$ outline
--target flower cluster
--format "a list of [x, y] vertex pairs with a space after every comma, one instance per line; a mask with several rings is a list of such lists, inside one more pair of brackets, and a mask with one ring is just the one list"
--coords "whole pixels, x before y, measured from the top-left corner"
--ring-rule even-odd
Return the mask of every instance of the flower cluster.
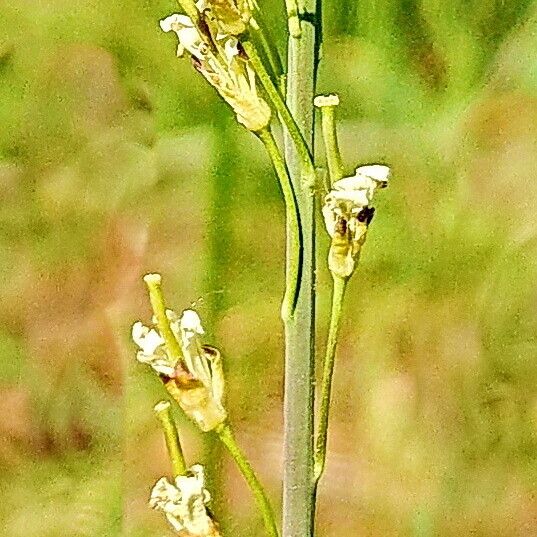
[[255, 73], [243, 49], [237, 36], [244, 32], [250, 19], [250, 12], [247, 0], [231, 1], [199, 0], [196, 4], [198, 14], [197, 21], [184, 14], [173, 14], [160, 21], [160, 26], [163, 31], [176, 33], [179, 40], [177, 55], [181, 56], [186, 52], [191, 58], [194, 66], [233, 109], [239, 122], [254, 133], [263, 130], [270, 123], [271, 111], [269, 105], [258, 93]]
[[149, 503], [152, 508], [163, 512], [174, 529], [182, 535], [187, 535], [191, 537], [216, 537], [220, 535], [213, 520], [209, 515], [206, 507], [210, 500], [210, 495], [205, 486], [204, 469], [200, 464], [192, 466], [186, 474], [176, 477], [175, 484], [170, 483], [167, 478], [163, 477], [155, 484], [152, 490]]
[[368, 227], [375, 210], [370, 206], [376, 190], [387, 186], [390, 173], [389, 167], [377, 164], [358, 167], [354, 176], [346, 177], [334, 182], [332, 189], [325, 198], [322, 210], [327, 231], [332, 239], [328, 259], [329, 268], [334, 275], [343, 278], [349, 278], [354, 271], [360, 255], [362, 245], [365, 241]]
[[227, 414], [223, 406], [224, 388], [224, 377], [220, 352], [213, 347], [202, 344], [201, 337], [204, 333], [199, 316], [195, 311], [189, 309], [184, 311], [180, 317], [170, 309], [165, 311], [172, 334], [182, 351], [182, 356], [176, 356], [159, 330], [154, 318], [155, 327], [148, 327], [138, 321], [132, 326], [132, 339], [139, 348], [137, 358], [139, 362], [150, 365], [162, 378], [169, 392], [179, 404], [184, 412], [204, 431], [212, 430], [225, 421]]

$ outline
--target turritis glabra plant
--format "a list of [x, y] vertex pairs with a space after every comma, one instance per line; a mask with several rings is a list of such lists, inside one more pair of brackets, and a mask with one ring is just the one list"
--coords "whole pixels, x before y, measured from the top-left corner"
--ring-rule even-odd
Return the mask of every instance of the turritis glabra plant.
[[[160, 22], [161, 30], [178, 35], [177, 56], [186, 59], [229, 105], [239, 124], [257, 136], [266, 149], [280, 186], [285, 207], [287, 236], [285, 292], [280, 310], [285, 332], [285, 387], [293, 387], [284, 393], [284, 463], [282, 524], [278, 522], [267, 495], [249, 461], [237, 443], [226, 406], [223, 359], [219, 350], [203, 341], [205, 334], [198, 312], [187, 308], [179, 314], [165, 305], [160, 274], [148, 274], [144, 278], [153, 312], [150, 324], [134, 323], [131, 336], [137, 347], [137, 360], [154, 370], [169, 398], [156, 404], [155, 413], [161, 423], [171, 463], [171, 475], [158, 480], [150, 494], [149, 505], [166, 516], [172, 530], [182, 537], [221, 536], [219, 525], [210, 511], [211, 492], [206, 488], [204, 467], [199, 464], [187, 465], [171, 410], [173, 403], [195, 424], [201, 433], [217, 435], [249, 485], [269, 537], [313, 537], [317, 486], [325, 468], [332, 381], [343, 302], [348, 282], [357, 269], [374, 213], [372, 205], [376, 192], [389, 184], [390, 168], [382, 164], [364, 164], [356, 168], [354, 175], [346, 175], [338, 144], [336, 125], [337, 94], [314, 96], [318, 55], [321, 1], [317, 0], [286, 0], [288, 43], [286, 62], [263, 23], [262, 11], [254, 0], [178, 0], [182, 11], [165, 16]], [[325, 259], [333, 281], [331, 314], [320, 384], [319, 405], [314, 406], [315, 250], [315, 222], [322, 222], [331, 241]], [[312, 150], [314, 110], [319, 112], [326, 159], [326, 174], [317, 173]], [[284, 148], [277, 141], [272, 130], [278, 121], [283, 128]]]

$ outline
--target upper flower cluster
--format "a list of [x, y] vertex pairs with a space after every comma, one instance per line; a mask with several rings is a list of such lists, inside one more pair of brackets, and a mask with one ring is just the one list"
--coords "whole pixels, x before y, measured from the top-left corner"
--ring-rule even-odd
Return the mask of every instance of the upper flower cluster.
[[356, 169], [355, 175], [338, 180], [332, 185], [332, 189], [325, 198], [322, 210], [326, 228], [332, 240], [328, 260], [329, 268], [334, 275], [344, 278], [349, 277], [355, 269], [362, 246], [365, 240], [368, 226], [373, 216], [374, 210], [370, 205], [377, 189], [386, 187], [390, 176], [390, 168], [386, 166], [377, 164], [373, 165], [362, 166]]
[[269, 105], [258, 93], [255, 72], [241, 46], [237, 36], [245, 30], [250, 17], [250, 13], [247, 1], [233, 2], [210, 2], [206, 0], [199, 0], [196, 4], [199, 15], [198, 20], [194, 20], [186, 15], [173, 14], [160, 21], [160, 26], [163, 31], [176, 33], [179, 40], [177, 53], [180, 57], [186, 52], [191, 56], [194, 66], [233, 109], [239, 122], [252, 131], [256, 132], [265, 128], [270, 123], [271, 111]]
[[186, 414], [204, 431], [212, 430], [226, 419], [227, 415], [223, 406], [224, 388], [224, 377], [220, 352], [215, 348], [202, 344], [201, 337], [205, 334], [199, 317], [195, 310], [185, 309], [180, 318], [174, 311], [167, 309], [166, 316], [173, 336], [181, 347], [182, 357], [175, 356], [156, 325], [156, 319], [152, 319], [155, 326], [149, 327], [138, 321], [132, 326], [132, 337], [139, 350], [137, 354], [138, 361], [149, 365], [165, 380], [166, 386]]

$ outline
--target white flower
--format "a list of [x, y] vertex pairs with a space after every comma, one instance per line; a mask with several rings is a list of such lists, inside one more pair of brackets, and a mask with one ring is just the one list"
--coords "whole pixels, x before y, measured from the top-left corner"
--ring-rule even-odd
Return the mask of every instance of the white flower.
[[185, 15], [175, 13], [163, 19], [159, 22], [161, 29], [165, 32], [173, 31], [177, 34], [179, 42], [177, 52], [177, 56], [182, 56], [185, 50], [198, 59], [202, 61], [207, 53], [208, 47], [201, 36], [191, 19]]
[[[227, 414], [223, 405], [224, 389], [225, 385], [221, 355], [217, 349], [203, 344], [201, 337], [205, 333], [198, 315], [194, 310], [186, 309], [180, 317], [172, 310], [166, 309], [166, 315], [172, 332], [179, 344], [182, 356], [178, 359], [176, 354], [172, 357], [164, 339], [157, 329], [145, 326], [139, 321], [132, 326], [132, 339], [140, 349], [137, 353], [137, 359], [142, 363], [150, 365], [158, 374], [174, 379], [174, 383], [167, 382], [166, 386], [186, 414], [204, 431], [212, 430], [226, 419]], [[157, 319], [153, 317], [153, 323], [157, 325]]]
[[368, 226], [374, 211], [369, 207], [377, 189], [386, 187], [390, 174], [389, 167], [382, 165], [368, 165], [357, 168], [354, 176], [343, 178], [334, 183], [331, 190], [326, 197], [322, 210], [327, 231], [332, 239], [328, 260], [329, 268], [334, 274], [344, 278], [350, 276], [354, 270], [363, 244], [365, 240]]
[[[270, 123], [271, 109], [262, 97], [257, 93], [255, 73], [248, 60], [240, 56], [238, 39], [232, 35], [224, 33], [217, 33], [209, 44], [209, 37], [202, 35], [188, 16], [177, 14], [173, 14], [160, 21], [160, 28], [165, 32], [174, 31], [179, 38], [178, 55], [182, 55], [185, 50], [191, 54], [195, 67], [233, 109], [239, 122], [252, 131], [260, 131]], [[199, 4], [197, 9], [203, 8], [203, 4]]]
[[214, 403], [224, 412], [223, 406], [224, 378], [220, 352], [216, 349], [202, 344], [201, 337], [205, 333], [198, 315], [194, 310], [189, 309], [184, 311], [179, 322], [180, 336], [185, 364], [193, 377], [201, 382], [210, 392]]
[[206, 506], [210, 500], [210, 495], [205, 486], [204, 471], [202, 465], [193, 465], [186, 474], [177, 477], [174, 484], [170, 483], [164, 476], [154, 486], [151, 492], [149, 503], [152, 508], [163, 512], [174, 529], [178, 532], [186, 531], [191, 537], [215, 537], [219, 535], [214, 522], [208, 514]]
[[164, 340], [160, 334], [154, 329], [149, 328], [139, 321], [133, 324], [132, 329], [132, 338], [134, 342], [140, 349], [137, 353], [137, 360], [143, 363], [150, 365], [157, 373], [172, 377], [175, 370], [176, 361], [169, 357], [164, 344]]
[[183, 311], [183, 313], [179, 323], [183, 345], [188, 345], [195, 336], [200, 335], [204, 335], [204, 330], [201, 324], [200, 316], [194, 310], [188, 309]]

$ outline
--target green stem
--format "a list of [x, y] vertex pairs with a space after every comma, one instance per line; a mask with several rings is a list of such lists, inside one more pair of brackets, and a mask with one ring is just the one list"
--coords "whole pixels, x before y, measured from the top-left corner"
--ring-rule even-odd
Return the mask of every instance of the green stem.
[[333, 275], [333, 288], [331, 317], [324, 362], [321, 392], [321, 397], [318, 428], [316, 438], [314, 472], [314, 482], [318, 482], [324, 470], [326, 458], [329, 416], [331, 393], [337, 342], [342, 313], [342, 307], [347, 283], [348, 279]]
[[160, 401], [154, 408], [155, 413], [162, 426], [165, 438], [167, 448], [171, 461], [174, 479], [175, 477], [186, 474], [187, 468], [182, 450], [176, 425], [171, 415], [170, 405], [169, 401]]
[[288, 27], [289, 33], [292, 38], [301, 38], [301, 28], [299, 14], [299, 10], [297, 0], [285, 0], [287, 16], [288, 20]]
[[244, 49], [248, 56], [269, 98], [284, 124], [295, 146], [297, 152], [300, 157], [302, 165], [302, 186], [312, 190], [316, 183], [316, 174], [312, 156], [304, 137], [283, 98], [278, 88], [265, 67], [261, 59], [253, 42], [246, 39], [242, 42]]
[[272, 79], [277, 82], [279, 81], [284, 72], [283, 66], [279, 52], [274, 43], [274, 40], [268, 34], [262, 19], [260, 19], [261, 14], [256, 16], [257, 27], [250, 28], [250, 35], [252, 35], [259, 44], [268, 63], [272, 75]]
[[181, 348], [176, 338], [171, 329], [169, 320], [166, 314], [166, 309], [163, 295], [161, 287], [161, 276], [158, 274], [146, 274], [143, 279], [148, 288], [150, 300], [155, 317], [156, 317], [159, 330], [173, 359], [179, 360], [183, 358]]
[[330, 182], [330, 187], [336, 181], [340, 179], [344, 176], [344, 169], [341, 155], [338, 143], [335, 115], [335, 106], [329, 105], [320, 106], [321, 114], [321, 124]]
[[[282, 508], [283, 515], [282, 526], [282, 537], [310, 537], [313, 533], [313, 520], [315, 501], [315, 490], [313, 485], [314, 423], [315, 306], [316, 254], [316, 234], [315, 230], [316, 200], [310, 188], [304, 188], [304, 176], [309, 177], [309, 186], [315, 183], [315, 172], [310, 156], [313, 152], [314, 123], [313, 97], [315, 93], [316, 71], [320, 38], [321, 0], [301, 0], [301, 8], [309, 18], [302, 20], [302, 34], [299, 40], [290, 36], [288, 43], [288, 69], [285, 111], [294, 118], [291, 128], [284, 129], [285, 159], [297, 197], [303, 240], [303, 258], [300, 289], [294, 315], [285, 326], [284, 428], [284, 464]], [[297, 132], [307, 144], [297, 143]]]
[[286, 280], [285, 293], [281, 310], [281, 317], [284, 322], [288, 321], [293, 315], [299, 293], [302, 258], [302, 234], [296, 196], [284, 159], [270, 130], [268, 128], [256, 133], [265, 146], [270, 157], [284, 197], [286, 213], [286, 220], [289, 231], [288, 238], [288, 261], [286, 271]]
[[234, 460], [247, 483], [254, 496], [255, 501], [262, 515], [267, 534], [271, 537], [278, 537], [279, 535], [273, 511], [268, 498], [259, 480], [247, 458], [240, 448], [237, 443], [230, 425], [227, 422], [222, 424], [215, 430], [220, 440], [227, 449]]

